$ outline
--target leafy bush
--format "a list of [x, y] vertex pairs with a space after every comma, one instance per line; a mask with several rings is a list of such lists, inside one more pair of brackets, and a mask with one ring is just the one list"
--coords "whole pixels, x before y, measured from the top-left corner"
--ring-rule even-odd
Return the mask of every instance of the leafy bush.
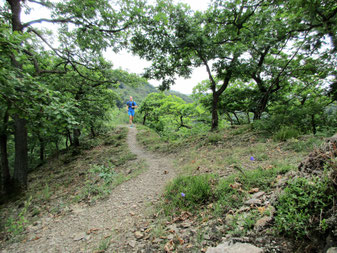
[[170, 212], [173, 209], [184, 209], [191, 210], [199, 205], [204, 204], [210, 201], [213, 197], [213, 193], [211, 185], [211, 181], [214, 176], [212, 175], [199, 175], [195, 176], [179, 176], [172, 182], [167, 186], [164, 195], [166, 202], [166, 207], [165, 205], [166, 212]]
[[10, 217], [7, 221], [6, 228], [7, 232], [14, 236], [22, 234], [22, 233], [25, 229], [27, 224], [28, 224], [27, 216], [28, 214], [27, 213], [30, 206], [31, 206], [32, 196], [30, 196], [27, 201], [24, 202], [24, 206], [17, 216], [18, 217], [14, 218]]
[[273, 140], [276, 141], [285, 141], [292, 138], [297, 138], [300, 134], [300, 132], [296, 129], [292, 127], [283, 126], [283, 127], [273, 135]]
[[326, 228], [326, 219], [327, 211], [330, 210], [333, 205], [333, 197], [336, 193], [331, 185], [327, 175], [322, 178], [315, 177], [311, 179], [301, 178], [297, 178], [289, 182], [288, 188], [285, 188], [284, 193], [278, 198], [277, 211], [275, 218], [276, 227], [278, 231], [292, 237], [301, 238], [305, 237], [309, 232], [309, 231], [318, 229], [323, 232]]

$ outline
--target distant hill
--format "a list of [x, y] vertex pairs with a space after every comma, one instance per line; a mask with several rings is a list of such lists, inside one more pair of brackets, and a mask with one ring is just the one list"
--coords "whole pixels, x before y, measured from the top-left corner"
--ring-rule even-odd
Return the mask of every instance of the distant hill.
[[[119, 87], [118, 92], [120, 99], [121, 100], [117, 101], [117, 105], [119, 108], [123, 107], [128, 100], [129, 100], [129, 96], [133, 96], [134, 102], [135, 100], [137, 104], [141, 104], [141, 102], [145, 99], [148, 94], [156, 92], [159, 92], [154, 86], [148, 83], [146, 83], [137, 87], [132, 87], [128, 85], [121, 83]], [[167, 91], [165, 92], [166, 94], [175, 95], [181, 98], [188, 103], [192, 103], [193, 102], [192, 98], [187, 95], [181, 93], [176, 91]]]

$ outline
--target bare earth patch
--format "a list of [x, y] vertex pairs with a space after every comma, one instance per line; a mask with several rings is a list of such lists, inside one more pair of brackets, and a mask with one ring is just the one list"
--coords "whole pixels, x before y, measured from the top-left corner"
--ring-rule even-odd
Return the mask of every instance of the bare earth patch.
[[152, 203], [157, 201], [166, 183], [174, 177], [175, 173], [169, 158], [148, 152], [138, 145], [136, 141], [136, 136], [137, 130], [130, 127], [127, 139], [128, 145], [132, 153], [136, 154], [139, 161], [144, 160], [148, 166], [147, 170], [138, 176], [123, 183], [114, 189], [109, 198], [105, 201], [100, 202], [94, 206], [84, 206], [78, 204], [71, 207], [72, 212], [68, 215], [63, 217], [44, 217], [36, 225], [31, 225], [28, 229], [28, 239], [8, 246], [1, 252], [103, 252], [103, 250], [110, 252], [124, 252], [128, 247], [131, 252], [136, 242], [136, 236], [142, 236], [134, 232], [134, 227], [137, 221], [141, 220], [147, 207]]

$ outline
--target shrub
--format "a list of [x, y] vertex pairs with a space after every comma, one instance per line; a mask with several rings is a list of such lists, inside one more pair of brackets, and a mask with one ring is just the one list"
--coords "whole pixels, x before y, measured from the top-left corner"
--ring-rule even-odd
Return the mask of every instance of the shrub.
[[300, 134], [300, 132], [296, 129], [292, 127], [282, 126], [279, 131], [276, 132], [273, 136], [273, 140], [276, 141], [285, 141], [292, 138], [297, 138]]
[[284, 233], [286, 235], [298, 238], [302, 238], [308, 234], [313, 230], [318, 230], [322, 232], [326, 229], [326, 219], [327, 212], [333, 207], [333, 197], [335, 193], [327, 176], [324, 176], [322, 179], [315, 177], [311, 179], [301, 178], [297, 178], [289, 182], [289, 185], [285, 189], [283, 194], [279, 196], [278, 200], [277, 209], [275, 220], [276, 227], [280, 233]]
[[191, 210], [196, 207], [203, 204], [209, 202], [213, 195], [211, 184], [211, 179], [215, 177], [212, 175], [199, 175], [195, 176], [179, 176], [172, 182], [167, 186], [165, 191], [164, 196], [166, 202], [165, 209], [170, 212], [173, 208], [174, 210], [181, 209]]

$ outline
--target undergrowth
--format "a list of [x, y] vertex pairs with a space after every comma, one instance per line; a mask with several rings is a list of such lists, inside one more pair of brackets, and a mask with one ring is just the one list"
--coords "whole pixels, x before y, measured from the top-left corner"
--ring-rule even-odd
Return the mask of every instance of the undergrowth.
[[14, 199], [0, 206], [0, 241], [6, 239], [14, 238], [24, 230], [26, 226], [38, 220], [42, 216], [47, 214], [51, 216], [60, 216], [64, 215], [71, 210], [70, 206], [75, 204], [86, 205], [91, 205], [100, 200], [105, 198], [110, 195], [111, 190], [119, 184], [137, 175], [146, 169], [146, 164], [143, 162], [136, 162], [136, 156], [129, 151], [126, 141], [128, 128], [116, 128], [105, 134], [100, 135], [95, 138], [84, 138], [80, 147], [76, 148], [72, 147], [68, 150], [62, 151], [59, 155], [48, 161], [38, 170], [32, 171], [29, 175], [30, 184], [26, 194], [22, 196], [18, 196]]
[[[325, 233], [332, 228], [330, 216], [336, 193], [332, 185], [336, 180], [337, 169], [330, 173], [330, 177], [308, 179], [299, 177], [288, 182], [288, 175], [297, 174], [296, 169], [299, 163], [314, 149], [325, 141], [322, 137], [310, 135], [302, 135], [296, 130], [284, 127], [273, 135], [255, 131], [248, 127], [244, 126], [215, 131], [211, 133], [201, 132], [192, 137], [188, 136], [182, 137], [179, 142], [164, 140], [152, 130], [142, 126], [138, 139], [149, 149], [170, 152], [173, 144], [176, 148], [176, 156], [175, 165], [180, 171], [181, 175], [175, 179], [166, 187], [161, 204], [159, 208], [168, 220], [174, 220], [182, 215], [187, 211], [204, 221], [206, 212], [209, 217], [225, 220], [226, 233], [236, 236], [244, 236], [253, 230], [258, 219], [270, 215], [275, 215], [270, 227], [272, 234], [284, 236], [297, 240], [310, 237], [314, 233]], [[268, 195], [274, 192], [280, 180], [287, 186], [281, 195], [275, 195], [274, 202], [267, 206], [259, 207], [260, 209], [248, 207], [245, 203], [250, 197], [252, 193], [258, 191]], [[240, 212], [241, 207], [248, 211]]]

